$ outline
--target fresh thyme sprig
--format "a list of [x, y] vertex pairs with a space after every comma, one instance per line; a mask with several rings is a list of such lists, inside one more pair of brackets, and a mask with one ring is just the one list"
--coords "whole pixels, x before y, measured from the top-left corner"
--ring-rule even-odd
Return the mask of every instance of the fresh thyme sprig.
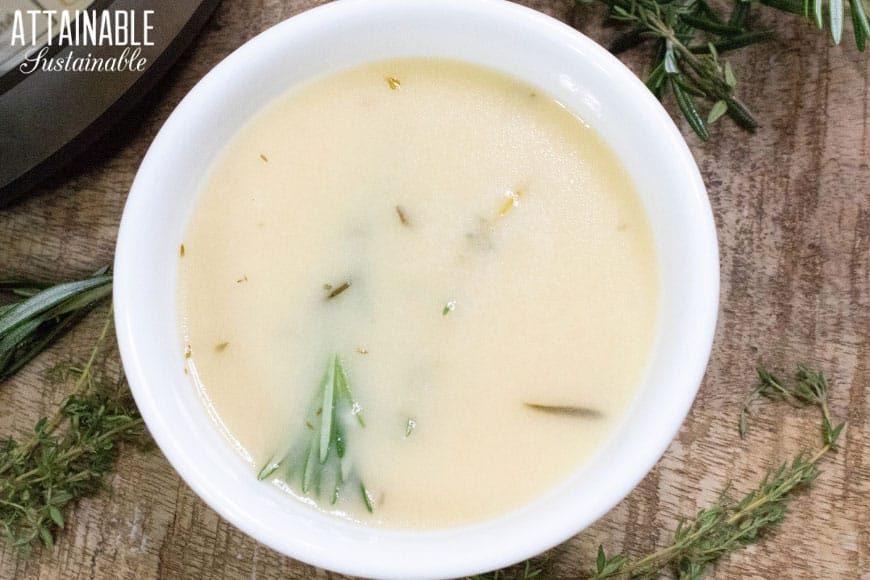
[[514, 570], [499, 570], [482, 575], [470, 576], [468, 580], [530, 580], [536, 578], [545, 578], [543, 575], [545, 571], [542, 567], [534, 567], [530, 561], [526, 561], [521, 567]]
[[[693, 519], [679, 522], [670, 546], [635, 559], [619, 554], [608, 556], [601, 545], [598, 550], [595, 571], [588, 576], [597, 580], [613, 578], [653, 578], [668, 570], [682, 580], [699, 580], [709, 567], [723, 557], [758, 540], [760, 536], [783, 521], [790, 501], [796, 493], [810, 485], [819, 474], [818, 463], [835, 449], [845, 425], [843, 421], [834, 428], [828, 402], [829, 384], [823, 373], [800, 365], [793, 381], [787, 383], [763, 368], [758, 369], [759, 383], [748, 398], [740, 416], [739, 429], [742, 438], [747, 432], [751, 404], [762, 398], [786, 401], [795, 406], [813, 406], [819, 409], [822, 419], [822, 446], [813, 452], [802, 452], [789, 461], [768, 472], [759, 484], [738, 502], [723, 491], [714, 505], [700, 510]], [[472, 580], [498, 580], [512, 577], [528, 578], [541, 574], [543, 569], [534, 567], [528, 562], [511, 577], [504, 569], [476, 577]]]
[[364, 428], [365, 424], [359, 403], [354, 400], [341, 359], [336, 353], [329, 361], [323, 377], [309, 407], [305, 423], [305, 432], [287, 453], [280, 457], [269, 461], [259, 472], [258, 479], [263, 480], [280, 475], [288, 483], [296, 486], [305, 495], [319, 497], [324, 489], [330, 493], [330, 504], [336, 504], [342, 492], [349, 487], [356, 490], [368, 512], [373, 512], [374, 504], [372, 496], [346, 455], [351, 427]]
[[804, 365], [799, 365], [794, 380], [789, 383], [781, 379], [762, 367], [757, 368], [758, 380], [758, 385], [750, 394], [739, 417], [738, 428], [741, 439], [745, 437], [748, 431], [748, 425], [752, 404], [763, 397], [772, 400], [783, 400], [795, 406], [801, 406], [810, 405], [818, 407], [822, 415], [822, 435], [824, 444], [833, 446], [846, 423], [840, 423], [835, 428], [832, 424], [828, 401], [829, 384], [823, 373], [811, 369]]
[[[722, 53], [772, 39], [775, 34], [770, 30], [751, 30], [748, 19], [753, 0], [734, 0], [728, 16], [703, 0], [598, 0], [608, 8], [610, 18], [630, 26], [630, 30], [611, 45], [611, 52], [618, 53], [649, 40], [654, 40], [655, 56], [645, 83], [661, 101], [667, 92], [672, 93], [681, 112], [697, 135], [703, 140], [709, 139], [708, 126], [726, 114], [742, 128], [752, 131], [759, 125], [749, 110], [736, 96], [737, 78], [730, 64], [719, 57]], [[835, 44], [841, 41], [846, 9], [845, 0], [816, 0], [758, 0], [769, 8], [809, 17], [811, 12], [818, 28], [825, 27], [824, 12], [828, 14], [828, 25]], [[863, 52], [870, 32], [870, 23], [861, 0], [848, 0], [857, 48]], [[574, 0], [578, 3], [590, 3], [594, 0]], [[698, 100], [706, 101], [706, 113]]]
[[95, 368], [99, 352], [107, 337], [111, 324], [111, 309], [100, 335], [86, 363], [81, 366], [61, 365], [52, 370], [51, 377], [61, 380], [76, 378], [73, 391], [59, 406], [55, 413], [38, 421], [30, 438], [22, 442], [10, 438], [0, 443], [0, 531], [13, 546], [28, 547], [37, 539], [47, 546], [53, 546], [56, 531], [65, 525], [64, 510], [81, 498], [99, 489], [105, 475], [113, 464], [121, 441], [137, 439], [142, 435], [142, 421], [122, 381], [111, 387], [97, 377]]
[[112, 293], [112, 276], [107, 267], [99, 270], [92, 276], [84, 280], [54, 285], [36, 282], [16, 280], [0, 281], [0, 291], [19, 299], [10, 303], [0, 305], [0, 381], [13, 374], [48, 346], [50, 342], [79, 320], [96, 304]]
[[747, 432], [749, 405], [759, 398], [782, 399], [796, 405], [818, 407], [822, 417], [822, 447], [812, 452], [801, 452], [792, 460], [767, 473], [758, 486], [737, 502], [724, 491], [712, 507], [701, 509], [693, 519], [680, 522], [675, 530], [673, 542], [670, 546], [631, 561], [623, 555], [607, 556], [603, 548], [599, 547], [594, 578], [650, 578], [669, 568], [680, 580], [694, 580], [702, 577], [708, 567], [724, 556], [758, 540], [759, 536], [784, 520], [790, 500], [796, 493], [811, 484], [819, 474], [818, 463], [835, 449], [845, 423], [833, 427], [827, 400], [829, 384], [822, 373], [800, 366], [792, 383], [787, 385], [765, 369], [758, 369], [759, 385], [750, 396], [741, 415], [739, 430], [742, 437]]

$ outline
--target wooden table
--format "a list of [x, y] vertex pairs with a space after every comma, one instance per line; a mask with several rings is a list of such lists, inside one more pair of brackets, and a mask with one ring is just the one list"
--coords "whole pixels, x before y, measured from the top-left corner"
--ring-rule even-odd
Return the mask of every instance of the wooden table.
[[[850, 39], [838, 48], [799, 19], [759, 10], [759, 19], [782, 33], [774, 43], [733, 53], [730, 57], [740, 78], [739, 92], [763, 122], [755, 136], [744, 133], [728, 123], [717, 124], [711, 142], [703, 144], [681, 123], [708, 187], [720, 236], [722, 287], [719, 325], [707, 374], [691, 413], [662, 460], [629, 497], [589, 529], [535, 561], [547, 564], [546, 578], [580, 578], [593, 567], [597, 544], [637, 554], [668, 543], [677, 520], [712, 502], [726, 483], [743, 492], [761, 477], [765, 469], [818, 442], [817, 416], [767, 404], [758, 411], [749, 438], [740, 440], [735, 418], [753, 382], [757, 362], [789, 372], [801, 361], [812, 361], [833, 376], [832, 412], [850, 421], [840, 451], [826, 463], [816, 485], [792, 504], [792, 514], [774, 535], [724, 560], [712, 574], [717, 578], [870, 578], [870, 366], [870, 55], [859, 55]], [[28, 558], [0, 545], [1, 578], [216, 578], [339, 578], [287, 558], [253, 541], [216, 515], [185, 485], [156, 448], [144, 451], [126, 448], [103, 492], [77, 504], [54, 551], [35, 550]], [[317, 0], [225, 0], [197, 42], [140, 109], [102, 144], [24, 202], [0, 212], [0, 275], [77, 278], [110, 261], [125, 197], [144, 152], [171, 110], [205, 73], [240, 44], [272, 24], [321, 3]], [[86, 356], [102, 322], [94, 315], [16, 377], [0, 386], [0, 435], [23, 434], [63, 396], [63, 388], [47, 384], [42, 373], [56, 361]], [[570, 23], [603, 43], [614, 34], [602, 24], [599, 7], [575, 8], [572, 0], [528, 0], [521, 2]], [[637, 71], [643, 71], [645, 56], [639, 53], [622, 57]]]

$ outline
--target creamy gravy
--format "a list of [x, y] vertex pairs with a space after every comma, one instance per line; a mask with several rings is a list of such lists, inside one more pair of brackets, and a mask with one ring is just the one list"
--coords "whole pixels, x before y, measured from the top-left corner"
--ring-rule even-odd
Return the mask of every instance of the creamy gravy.
[[366, 427], [343, 415], [347, 451], [343, 462], [364, 483], [371, 514], [356, 489], [344, 490], [333, 505], [330, 492], [305, 493], [281, 465], [268, 480], [307, 501], [353, 519], [394, 527], [432, 528], [468, 523], [500, 515], [531, 502], [576, 471], [618, 425], [642, 378], [655, 337], [658, 308], [658, 270], [650, 226], [631, 181], [615, 156], [592, 130], [548, 96], [514, 79], [480, 67], [450, 61], [407, 59], [372, 64], [323, 78], [284, 95], [250, 121], [228, 145], [205, 181], [185, 236], [180, 264], [180, 323], [188, 369], [219, 425], [252, 467], [252, 477], [316, 430], [307, 414], [329, 363], [338, 355]]

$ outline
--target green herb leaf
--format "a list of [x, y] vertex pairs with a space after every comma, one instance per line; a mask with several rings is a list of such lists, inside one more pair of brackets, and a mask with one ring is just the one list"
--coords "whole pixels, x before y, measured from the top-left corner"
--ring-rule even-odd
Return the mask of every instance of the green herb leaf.
[[111, 294], [113, 277], [103, 268], [90, 278], [81, 281], [52, 285], [37, 282], [19, 281], [0, 282], [0, 290], [8, 292], [23, 299], [0, 308], [0, 381], [16, 372], [46, 348], [51, 342], [79, 320], [97, 303]]
[[[703, 0], [598, 0], [607, 8], [610, 19], [630, 27], [611, 47], [614, 54], [650, 40], [654, 48], [653, 63], [646, 82], [650, 90], [661, 100], [665, 95], [665, 89], [671, 89], [681, 112], [695, 133], [703, 140], [709, 139], [707, 124], [698, 112], [697, 98], [714, 104], [708, 119], [722, 117], [720, 101], [727, 103], [727, 116], [749, 132], [759, 126], [748, 108], [739, 101], [734, 93], [736, 78], [730, 65], [721, 66], [718, 60], [720, 53], [773, 39], [774, 33], [769, 30], [750, 30], [748, 17], [752, 0], [732, 0], [731, 16], [726, 20], [720, 11]], [[861, 0], [848, 0], [856, 44], [860, 51], [864, 51], [867, 38], [870, 34], [870, 23]], [[833, 41], [837, 44], [841, 41], [846, 0], [828, 0], [829, 24]], [[810, 17], [810, 0], [759, 0], [768, 8]], [[823, 17], [825, 0], [812, 0], [813, 18], [820, 29], [824, 26]], [[591, 4], [593, 0], [575, 0], [579, 4]]]
[[740, 432], [745, 435], [750, 403], [760, 398], [776, 399], [796, 405], [816, 406], [822, 413], [823, 447], [812, 453], [800, 453], [789, 462], [784, 462], [764, 476], [759, 484], [739, 501], [732, 500], [724, 491], [712, 506], [700, 510], [694, 518], [681, 521], [674, 531], [672, 544], [662, 549], [631, 561], [627, 559], [607, 559], [602, 548], [599, 549], [595, 578], [653, 577], [670, 568], [678, 578], [700, 578], [711, 565], [728, 554], [757, 541], [761, 534], [783, 521], [790, 501], [795, 494], [810, 485], [819, 474], [818, 463], [833, 450], [844, 423], [832, 429], [827, 404], [828, 383], [823, 374], [800, 366], [792, 383], [786, 383], [765, 369], [758, 368], [759, 382], [750, 394], [741, 414]]
[[30, 438], [20, 442], [12, 438], [0, 441], [0, 532], [14, 546], [25, 547], [38, 540], [48, 547], [54, 546], [54, 532], [65, 527], [64, 509], [79, 499], [100, 489], [104, 476], [112, 467], [121, 442], [140, 439], [143, 435], [142, 421], [122, 381], [110, 386], [97, 378], [95, 367], [99, 351], [109, 332], [112, 317], [110, 309], [101, 333], [86, 364], [66, 365], [52, 375], [76, 380], [73, 389], [60, 405], [55, 413], [36, 422]]
[[707, 124], [709, 125], [714, 123], [726, 113], [728, 109], [727, 103], [723, 100], [718, 100], [711, 109], [708, 115], [707, 120]]
[[330, 441], [333, 435], [332, 428], [335, 417], [335, 410], [334, 403], [336, 395], [335, 365], [328, 364], [322, 387], [323, 392], [320, 437], [319, 448], [319, 459], [320, 463], [325, 463], [330, 447]]
[[529, 409], [555, 415], [559, 415], [586, 418], [600, 418], [604, 415], [598, 410], [584, 407], [561, 405], [548, 405], [535, 403], [523, 402], [524, 406]]
[[361, 481], [359, 485], [361, 495], [366, 508], [369, 513], [373, 513], [374, 509], [373, 506], [373, 502], [370, 494], [365, 485]]
[[840, 44], [842, 36], [845, 13], [845, 7], [844, 0], [829, 0], [829, 19], [832, 38], [835, 44]]
[[705, 141], [709, 139], [709, 134], [707, 130], [706, 124], [700, 113], [694, 100], [683, 87], [676, 78], [676, 75], [671, 75], [669, 78], [671, 88], [676, 98], [678, 105], [686, 119], [698, 137]]
[[[258, 479], [262, 480], [279, 475], [278, 466], [285, 466], [283, 472], [287, 483], [298, 487], [302, 493], [311, 497], [320, 497], [322, 487], [329, 495], [329, 501], [335, 503], [340, 496], [342, 485], [350, 478], [359, 480], [346, 454], [349, 441], [349, 426], [345, 424], [345, 417], [355, 416], [358, 428], [365, 428], [360, 405], [353, 398], [344, 367], [339, 356], [335, 354], [329, 359], [323, 376], [313, 397], [300, 434], [288, 452], [282, 455], [280, 460], [271, 459], [259, 472]], [[369, 512], [374, 508], [367, 504]]]
[[48, 513], [52, 521], [60, 528], [64, 528], [64, 519], [59, 509], [53, 505], [49, 505], [47, 509], [48, 509]]

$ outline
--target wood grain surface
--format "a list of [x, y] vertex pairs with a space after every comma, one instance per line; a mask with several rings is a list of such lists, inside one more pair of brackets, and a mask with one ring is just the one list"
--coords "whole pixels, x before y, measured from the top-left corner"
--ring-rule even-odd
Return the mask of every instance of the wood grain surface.
[[[730, 56], [741, 82], [739, 92], [763, 123], [755, 135], [745, 134], [727, 122], [716, 125], [711, 142], [703, 145], [681, 124], [708, 186], [718, 228], [722, 279], [720, 316], [712, 357], [699, 395], [681, 431], [657, 466], [625, 500], [589, 529], [536, 559], [548, 578], [579, 579], [592, 569], [598, 544], [635, 555], [668, 543], [677, 520], [712, 502], [720, 489], [731, 483], [736, 492], [747, 490], [771, 466], [817, 443], [817, 416], [770, 405], [760, 407], [747, 440], [737, 437], [736, 418], [760, 362], [789, 373], [798, 362], [809, 361], [828, 371], [833, 380], [832, 412], [849, 421], [841, 450], [826, 463], [815, 486], [796, 500], [785, 525], [759, 543], [721, 561], [711, 578], [870, 578], [870, 308], [870, 56], [858, 54], [848, 34], [839, 48], [800, 19], [759, 10], [756, 18], [781, 32], [773, 44], [739, 51]], [[145, 450], [126, 448], [103, 492], [76, 505], [54, 551], [37, 549], [25, 557], [0, 543], [0, 579], [126, 579], [341, 578], [280, 555], [244, 535], [213, 512], [181, 480], [154, 446]], [[26, 200], [0, 212], [0, 274], [53, 278], [79, 277], [110, 261], [125, 197], [145, 150], [175, 105], [208, 70], [247, 39], [275, 23], [323, 2], [312, 0], [225, 0], [198, 40], [148, 100], [104, 142]], [[0, 385], [0, 436], [24, 434], [63, 397], [63, 388], [47, 384], [42, 373], [55, 362], [86, 356], [102, 321], [97, 313], [14, 378]], [[571, 24], [603, 43], [613, 36], [597, 6], [575, 8], [573, 0], [530, 0], [521, 2]], [[633, 69], [641, 73], [647, 57], [641, 53], [622, 56]]]

